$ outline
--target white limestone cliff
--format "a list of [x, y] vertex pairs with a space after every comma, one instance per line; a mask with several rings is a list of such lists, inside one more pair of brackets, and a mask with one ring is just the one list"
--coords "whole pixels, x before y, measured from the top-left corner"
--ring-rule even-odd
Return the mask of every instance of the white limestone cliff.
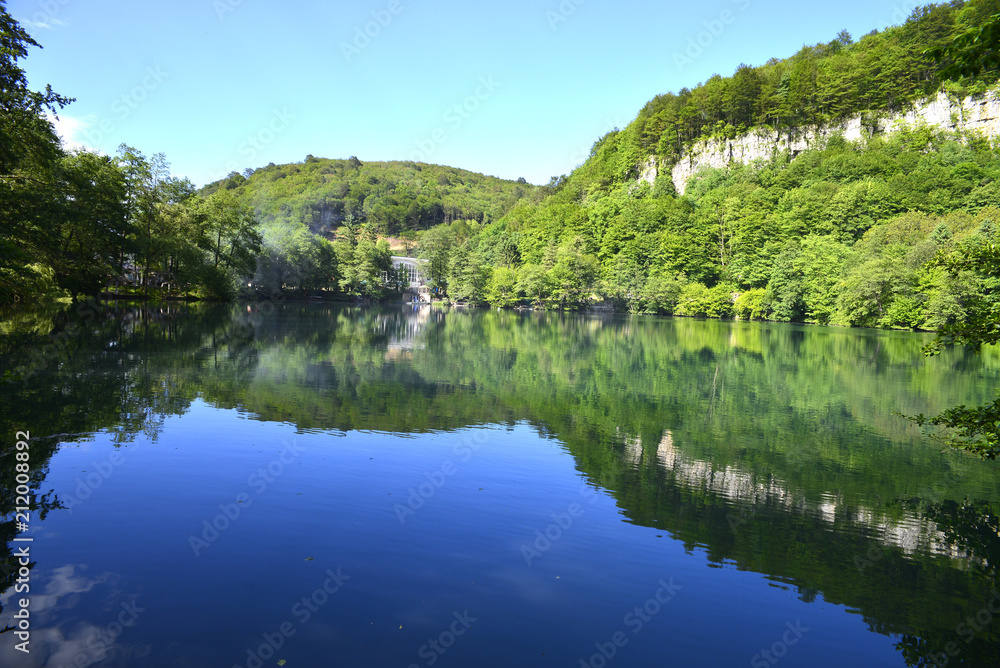
[[[794, 157], [820, 140], [838, 131], [850, 142], [870, 136], [873, 130], [880, 133], [890, 133], [902, 124], [912, 126], [922, 123], [965, 134], [976, 133], [989, 138], [1000, 137], [1000, 89], [994, 89], [983, 95], [956, 101], [941, 93], [935, 98], [914, 104], [910, 110], [904, 113], [877, 115], [860, 114], [839, 123], [815, 128], [800, 128], [783, 130], [779, 133], [765, 129], [757, 129], [733, 140], [711, 139], [699, 141], [687, 148], [681, 159], [672, 167], [671, 174], [676, 192], [683, 194], [690, 179], [699, 170], [707, 167], [722, 168], [733, 163], [748, 164], [757, 160], [767, 160], [781, 153], [787, 153]], [[661, 169], [665, 167], [654, 155], [643, 166], [640, 179], [652, 184]]]

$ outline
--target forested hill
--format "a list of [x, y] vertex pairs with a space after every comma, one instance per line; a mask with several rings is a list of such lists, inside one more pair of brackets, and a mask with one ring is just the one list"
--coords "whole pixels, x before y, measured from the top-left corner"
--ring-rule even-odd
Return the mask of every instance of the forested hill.
[[679, 197], [666, 169], [651, 184], [638, 181], [642, 167], [653, 154], [667, 163], [700, 137], [734, 137], [751, 128], [766, 126], [784, 132], [860, 114], [896, 112], [944, 87], [950, 94], [982, 94], [996, 85], [998, 70], [990, 65], [954, 82], [938, 77], [950, 63], [935, 61], [924, 52], [949, 45], [968, 29], [995, 24], [1000, 0], [975, 0], [917, 8], [905, 23], [855, 40], [843, 32], [829, 43], [806, 47], [792, 56], [756, 67], [741, 65], [732, 77], [714, 77], [693, 89], [661, 95], [646, 105], [632, 123], [597, 140], [586, 163], [549, 184], [541, 204], [523, 204], [470, 236], [442, 225], [422, 235], [419, 251], [431, 261], [432, 280], [453, 299], [502, 307], [524, 300], [546, 307], [586, 306], [598, 295], [629, 311], [826, 323], [859, 326], [936, 329], [965, 319], [998, 297], [995, 281], [968, 262], [1000, 239], [1000, 151], [986, 139], [937, 127], [914, 127], [850, 142], [834, 132], [798, 156], [777, 152], [770, 160], [700, 172]]
[[[593, 177], [603, 183], [638, 176], [639, 166], [653, 154], [668, 163], [677, 160], [694, 140], [708, 137], [733, 138], [758, 126], [779, 132], [801, 127], [825, 125], [859, 114], [897, 111], [939, 89], [938, 74], [942, 66], [927, 54], [927, 50], [944, 47], [965, 30], [983, 25], [990, 16], [1000, 12], [1000, 0], [955, 1], [945, 4], [931, 4], [915, 9], [904, 24], [869, 33], [856, 41], [844, 30], [830, 42], [807, 46], [788, 58], [774, 58], [759, 66], [741, 64], [730, 77], [716, 75], [693, 88], [658, 95], [644, 106], [634, 121], [621, 131], [607, 136], [595, 147], [600, 157], [592, 167]], [[947, 93], [963, 96], [982, 92], [999, 77], [997, 68], [985, 68], [978, 76], [942, 84]]]
[[[996, 85], [1000, 63], [993, 48], [974, 60], [984, 65], [943, 80], [953, 46], [972, 28], [988, 29], [983, 45], [1000, 44], [1000, 0], [955, 1], [918, 8], [905, 23], [855, 40], [845, 32], [786, 57], [657, 97], [628, 126], [598, 139], [584, 165], [542, 187], [424, 163], [321, 159], [236, 173], [195, 193], [189, 181], [170, 178], [165, 156], [146, 157], [124, 144], [115, 158], [87, 152], [64, 153], [45, 113], [55, 113], [70, 100], [29, 91], [18, 61], [34, 43], [0, 2], [0, 36], [17, 48], [0, 49], [0, 96], [11, 113], [1, 135], [25, 151], [0, 151], [0, 205], [11, 224], [0, 227], [0, 302], [34, 298], [41, 294], [96, 295], [111, 286], [118, 295], [224, 297], [296, 290], [336, 298], [380, 298], [398, 291], [402, 279], [392, 269], [388, 236], [400, 237], [429, 261], [428, 274], [437, 295], [473, 304], [584, 308], [606, 299], [630, 311], [808, 321], [869, 326], [935, 328], [964, 319], [1000, 292], [978, 269], [961, 263], [1000, 241], [1000, 148], [978, 137], [919, 127], [849, 143], [835, 133], [796, 157], [779, 152], [768, 162], [709, 170], [693, 177], [680, 197], [666, 169], [652, 184], [637, 181], [643, 166], [655, 154], [663, 167], [701, 137], [732, 137], [756, 127], [784, 133], [860, 114], [896, 113], [924, 95], [981, 93]], [[943, 61], [926, 52], [945, 47]]]
[[355, 157], [347, 159], [321, 159], [310, 155], [301, 163], [274, 165], [229, 176], [204, 188], [203, 194], [208, 195], [220, 189], [234, 190], [256, 210], [258, 219], [266, 228], [276, 224], [295, 227], [303, 223], [314, 233], [327, 235], [346, 222], [367, 223], [381, 234], [390, 235], [425, 229], [455, 220], [473, 220], [483, 223], [498, 219], [522, 201], [537, 202], [539, 188], [523, 180], [511, 181], [451, 167], [411, 162], [362, 162]]

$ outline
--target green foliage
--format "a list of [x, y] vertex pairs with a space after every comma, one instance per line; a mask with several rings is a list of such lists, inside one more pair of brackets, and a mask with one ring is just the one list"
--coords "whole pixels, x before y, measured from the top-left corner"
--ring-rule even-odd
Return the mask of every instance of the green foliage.
[[491, 307], [507, 308], [517, 305], [520, 301], [520, 293], [518, 289], [519, 272], [515, 268], [503, 266], [493, 268], [486, 286], [486, 300]]
[[206, 186], [202, 193], [207, 195], [220, 190], [233, 189], [253, 207], [261, 224], [266, 228], [272, 225], [304, 225], [315, 233], [327, 236], [347, 220], [368, 224], [380, 235], [394, 236], [409, 231], [426, 230], [436, 225], [462, 219], [486, 222], [497, 220], [520, 202], [530, 200], [538, 191], [537, 187], [449, 167], [410, 162], [375, 162], [363, 163], [354, 157], [345, 160], [309, 157], [304, 163], [272, 165], [252, 171], [248, 179], [236, 173]]
[[667, 315], [674, 313], [681, 296], [685, 283], [682, 276], [666, 276], [657, 274], [650, 277], [639, 290], [640, 312]]
[[[4, 3], [0, 3], [0, 302], [23, 300], [36, 297], [35, 290], [51, 287], [51, 280], [37, 280], [50, 272], [37, 265], [50, 265], [49, 259], [57, 256], [65, 241], [51, 223], [58, 220], [66, 203], [59, 190], [59, 162], [63, 152], [48, 115], [55, 114], [72, 100], [54, 93], [47, 85], [44, 92], [32, 91], [18, 62], [28, 54], [28, 48], [39, 46], [9, 14]], [[91, 278], [81, 281], [87, 285]]]
[[516, 290], [530, 300], [536, 306], [544, 307], [550, 298], [552, 287], [549, 274], [544, 267], [537, 264], [529, 264], [522, 267], [520, 271]]
[[449, 267], [448, 280], [448, 293], [454, 300], [474, 306], [479, 306], [487, 302], [487, 288], [490, 277], [490, 270], [480, 261], [475, 243], [471, 240], [466, 240], [452, 253]]
[[576, 309], [586, 304], [593, 292], [599, 276], [599, 264], [595, 257], [586, 253], [583, 239], [579, 236], [566, 241], [558, 250], [554, 263], [548, 271], [548, 281], [552, 300], [561, 309]]
[[397, 288], [397, 282], [392, 263], [392, 256], [387, 242], [383, 239], [379, 240], [374, 231], [367, 225], [363, 225], [357, 236], [348, 241], [338, 241], [334, 245], [337, 261], [337, 271], [340, 276], [340, 288], [345, 294], [362, 299], [380, 300]]
[[[972, 277], [976, 288], [963, 296], [964, 318], [944, 323], [935, 340], [925, 348], [925, 355], [938, 355], [947, 346], [962, 345], [977, 352], [985, 345], [995, 345], [1000, 339], [1000, 246], [997, 242], [991, 218], [986, 218], [978, 233], [949, 252], [946, 247], [940, 250], [930, 265], [942, 269], [954, 278], [964, 275]], [[985, 459], [996, 459], [1000, 452], [1000, 397], [994, 402], [977, 407], [957, 406], [929, 418], [922, 414], [906, 417], [923, 428], [940, 427], [940, 431], [929, 431], [930, 435], [954, 448], [976, 454]], [[936, 234], [939, 240], [945, 235]]]
[[730, 286], [719, 284], [712, 288], [708, 288], [700, 283], [689, 283], [682, 289], [675, 310], [676, 315], [695, 316], [702, 316], [716, 318], [722, 318], [731, 317], [734, 313], [733, 301]]
[[938, 75], [941, 80], [956, 80], [980, 75], [984, 71], [1000, 69], [1000, 14], [993, 14], [979, 25], [971, 27], [960, 33], [944, 45], [926, 50], [924, 55], [933, 59], [940, 67]]
[[262, 248], [262, 237], [255, 217], [249, 206], [230, 190], [220, 190], [205, 198], [196, 196], [190, 182], [169, 177], [169, 166], [162, 153], [148, 158], [132, 147], [122, 145], [115, 163], [124, 181], [124, 233], [111, 237], [121, 244], [121, 276], [114, 277], [119, 290], [137, 290], [144, 297], [194, 291], [201, 297], [211, 299], [232, 299], [240, 285], [254, 275]]
[[903, 264], [900, 249], [893, 253], [889, 253], [865, 260], [853, 268], [841, 284], [838, 302], [838, 322], [849, 325], [863, 327], [890, 327], [898, 325], [893, 319], [902, 311], [895, 305], [898, 300], [909, 300], [914, 274]]
[[762, 288], [754, 288], [741, 293], [735, 300], [733, 306], [734, 315], [741, 320], [763, 320], [766, 313], [765, 300], [766, 290]]
[[257, 257], [260, 253], [262, 240], [253, 211], [245, 202], [239, 199], [229, 191], [221, 190], [209, 196], [205, 202], [209, 223], [205, 230], [207, 245], [212, 257], [212, 265], [226, 272], [241, 276], [250, 274], [254, 271]]
[[[982, 193], [969, 184], [1000, 181], [1000, 154], [985, 142], [967, 142], [924, 125], [857, 142], [848, 142], [838, 135], [790, 160], [782, 155], [756, 165], [704, 171], [691, 181], [684, 197], [654, 197], [650, 188], [588, 182], [593, 170], [587, 166], [572, 174], [535, 207], [521, 206], [487, 229], [494, 231], [487, 249], [497, 245], [497, 229], [518, 237], [522, 266], [540, 265], [549, 273], [543, 283], [534, 271], [521, 278], [532, 286], [523, 293], [539, 305], [550, 300], [572, 273], [554, 270], [558, 248], [571, 239], [600, 262], [601, 281], [596, 291], [623, 311], [674, 313], [684, 285], [691, 282], [709, 289], [724, 282], [736, 293], [765, 288], [764, 298], [749, 311], [765, 319], [907, 329], [937, 326], [960, 319], [966, 302], [974, 292], [966, 280], [924, 268], [939, 247], [957, 244], [969, 235]], [[681, 277], [679, 288], [662, 299], [649, 298], [653, 276]], [[595, 156], [624, 139], [615, 134], [597, 145]], [[704, 313], [696, 298], [675, 312]]]

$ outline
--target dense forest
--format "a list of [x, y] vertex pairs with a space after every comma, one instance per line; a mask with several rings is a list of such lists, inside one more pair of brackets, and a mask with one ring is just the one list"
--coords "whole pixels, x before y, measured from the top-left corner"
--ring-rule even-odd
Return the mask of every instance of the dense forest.
[[[182, 298], [229, 299], [239, 296], [271, 296], [283, 290], [320, 291], [342, 297], [380, 298], [398, 288], [384, 235], [402, 233], [404, 242], [413, 243], [415, 230], [461, 218], [489, 222], [538, 189], [523, 182], [506, 181], [452, 168], [406, 163], [363, 164], [355, 158], [335, 161], [307, 157], [304, 163], [237, 173], [198, 192], [188, 179], [171, 176], [165, 155], [148, 156], [124, 143], [113, 157], [85, 150], [65, 151], [51, 121], [71, 100], [47, 88], [42, 93], [30, 89], [19, 61], [40, 45], [0, 6], [0, 304], [101, 295], [142, 299]], [[323, 237], [334, 223], [343, 228], [336, 244]], [[249, 176], [253, 191], [243, 186]]]
[[201, 193], [207, 196], [221, 189], [240, 189], [245, 199], [255, 210], [260, 225], [305, 225], [312, 233], [328, 235], [346, 221], [368, 222], [382, 235], [394, 236], [460, 220], [488, 221], [499, 219], [515, 205], [539, 190], [522, 179], [514, 182], [450, 167], [410, 162], [362, 162], [353, 156], [346, 160], [321, 159], [309, 155], [303, 162], [277, 166], [272, 164], [258, 170], [248, 169], [242, 174], [232, 173], [225, 179], [206, 186]]
[[474, 305], [575, 309], [599, 306], [637, 312], [937, 330], [992, 301], [994, 278], [960, 260], [993, 243], [1000, 196], [997, 146], [984, 138], [947, 133], [938, 127], [913, 127], [882, 135], [873, 121], [867, 139], [849, 143], [835, 133], [800, 156], [775, 155], [769, 163], [698, 172], [680, 197], [665, 169], [652, 185], [636, 179], [650, 157], [667, 166], [699, 137], [729, 137], [759, 126], [789, 134], [861, 113], [876, 118], [942, 89], [953, 95], [982, 94], [997, 83], [996, 58], [949, 51], [962, 43], [988, 44], [1000, 0], [957, 1], [917, 8], [905, 23], [854, 40], [847, 34], [757, 67], [742, 65], [729, 77], [714, 76], [696, 87], [659, 96], [647, 104], [632, 123], [597, 140], [585, 164], [542, 187], [422, 163], [305, 158], [304, 162], [236, 172], [197, 191], [188, 180], [171, 177], [163, 154], [148, 158], [125, 144], [115, 156], [63, 151], [49, 117], [71, 102], [50, 90], [31, 92], [17, 62], [38, 44], [0, 7], [4, 39], [0, 161], [0, 210], [5, 219], [0, 235], [0, 300], [10, 302], [49, 296], [111, 295], [144, 298], [269, 298], [290, 293], [343, 299], [386, 298], [403, 287], [389, 260], [393, 252], [426, 258], [427, 275], [438, 296]]
[[109, 292], [142, 298], [180, 288], [188, 292], [194, 286], [204, 298], [232, 297], [237, 277], [254, 270], [260, 250], [260, 236], [252, 210], [229, 192], [199, 198], [189, 180], [170, 177], [168, 164], [162, 153], [150, 158], [124, 143], [114, 157], [86, 151], [65, 152], [50, 119], [71, 101], [47, 88], [43, 93], [30, 90], [18, 61], [26, 56], [29, 48], [39, 46], [0, 4], [0, 302], [38, 301], [53, 296], [79, 297]]
[[[620, 309], [638, 312], [814, 322], [861, 326], [935, 329], [961, 319], [993, 294], [993, 278], [956, 261], [994, 240], [998, 186], [997, 146], [984, 138], [948, 133], [935, 127], [914, 127], [881, 134], [880, 115], [907, 109], [909, 104], [941, 88], [954, 95], [981, 94], [997, 84], [997, 67], [983, 66], [939, 83], [938, 73], [955, 67], [946, 47], [970, 31], [994, 25], [1000, 2], [984, 1], [922, 6], [904, 24], [854, 40], [847, 34], [756, 68], [741, 65], [731, 77], [714, 77], [693, 89], [656, 97], [625, 127], [597, 140], [586, 163], [569, 175], [553, 179], [541, 204], [525, 203], [476, 231], [435, 229], [421, 235], [421, 253], [430, 261], [431, 279], [454, 299], [503, 307], [526, 299], [538, 306], [584, 307], [599, 295]], [[662, 169], [652, 186], [636, 180], [651, 155], [668, 167], [692, 141], [705, 137], [730, 137], [759, 126], [792, 133], [857, 114], [869, 114], [869, 137], [851, 143], [836, 134], [795, 158], [780, 153], [767, 163], [698, 172], [681, 197], [674, 190], [669, 169]], [[976, 62], [996, 65], [980, 55]]]
[[[313, 277], [317, 263], [301, 260], [302, 239], [319, 236], [346, 239], [398, 235], [403, 253], [423, 256], [432, 286], [448, 299], [478, 305], [577, 309], [599, 304], [633, 312], [813, 322], [862, 326], [935, 329], [960, 319], [992, 295], [992, 279], [955, 262], [993, 239], [995, 209], [999, 205], [997, 148], [987, 140], [923, 126], [880, 135], [879, 114], [900, 111], [940, 87], [952, 95], [981, 94], [996, 84], [998, 70], [990, 65], [939, 83], [938, 73], [954, 66], [947, 56], [932, 56], [1000, 11], [1000, 0], [930, 5], [917, 9], [904, 24], [854, 40], [843, 31], [832, 41], [755, 68], [741, 65], [731, 77], [714, 77], [693, 89], [656, 97], [629, 126], [600, 138], [583, 166], [539, 189], [412, 163], [378, 164], [374, 173], [355, 159], [334, 161], [308, 157], [305, 162], [235, 175], [204, 190], [229, 189], [251, 204], [270, 233], [265, 235], [270, 279], [258, 272], [255, 284], [278, 285], [274, 276]], [[792, 133], [858, 114], [870, 114], [870, 137], [852, 144], [835, 135], [795, 158], [778, 154], [768, 163], [699, 172], [683, 196], [677, 196], [666, 169], [652, 186], [636, 181], [641, 167], [652, 156], [668, 166], [694, 139], [732, 136], [758, 126]], [[335, 270], [324, 273], [327, 289], [350, 287]], [[317, 290], [324, 280], [297, 280]]]
[[340, 298], [380, 298], [399, 293], [401, 283], [392, 271], [390, 238], [401, 255], [414, 254], [418, 232], [457, 222], [456, 230], [486, 224], [499, 219], [518, 205], [539, 202], [542, 190], [521, 179], [515, 182], [449, 167], [410, 162], [361, 162], [356, 156], [342, 161], [307, 156], [303, 162], [235, 173], [202, 189], [201, 195], [211, 198], [228, 191], [254, 210], [264, 242], [255, 273], [248, 278], [244, 295], [267, 299], [279, 293], [318, 294]]
[[[928, 5], [915, 9], [905, 24], [880, 32], [875, 30], [856, 41], [844, 30], [829, 43], [805, 46], [791, 58], [770, 60], [757, 68], [741, 63], [731, 77], [714, 76], [695, 88], [658, 96], [649, 102], [630, 125], [614, 139], [617, 155], [607, 176], [634, 174], [635, 165], [650, 155], [676, 159], [693, 140], [708, 136], [732, 138], [754, 127], [766, 127], [778, 132], [793, 132], [805, 126], [819, 126], [865, 112], [875, 119], [880, 113], [895, 111], [939, 88], [939, 71], [949, 63], [937, 63], [930, 52], [944, 47], [969, 28], [983, 24], [992, 15], [1000, 11], [1000, 2], [993, 0]], [[962, 96], [984, 92], [998, 75], [995, 66], [956, 81], [948, 80], [940, 87], [950, 94]]]
[[[587, 294], [600, 281], [604, 293], [621, 307], [633, 311], [909, 328], [938, 328], [943, 322], [963, 318], [963, 306], [990, 289], [987, 278], [949, 271], [947, 258], [993, 240], [1000, 202], [995, 179], [1000, 173], [996, 152], [987, 141], [962, 141], [932, 128], [919, 128], [853, 144], [837, 136], [791, 161], [782, 156], [764, 164], [701, 172], [683, 197], [657, 196], [658, 185], [625, 183], [607, 190], [585, 194], [586, 181], [574, 175], [539, 207], [517, 207], [510, 216], [483, 229], [482, 251], [475, 239], [464, 243], [482, 263], [511, 266], [519, 288], [541, 303], [565, 299], [568, 285], [575, 290], [568, 298]], [[517, 240], [508, 258], [496, 258], [497, 245], [488, 238], [499, 233]], [[491, 302], [499, 271], [492, 271], [483, 291], [471, 297]]]

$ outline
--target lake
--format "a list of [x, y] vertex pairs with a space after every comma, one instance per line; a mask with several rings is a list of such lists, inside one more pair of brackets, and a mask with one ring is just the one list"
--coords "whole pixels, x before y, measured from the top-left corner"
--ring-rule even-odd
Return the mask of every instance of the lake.
[[[989, 401], [998, 387], [1000, 357], [954, 350], [928, 360], [919, 352], [931, 335], [776, 324], [393, 306], [266, 304], [124, 307], [13, 313], [0, 320], [3, 514], [2, 595], [0, 666], [288, 666], [567, 666], [999, 666], [1000, 466], [945, 452], [899, 416]], [[31, 511], [16, 518], [19, 452], [28, 452]]]

